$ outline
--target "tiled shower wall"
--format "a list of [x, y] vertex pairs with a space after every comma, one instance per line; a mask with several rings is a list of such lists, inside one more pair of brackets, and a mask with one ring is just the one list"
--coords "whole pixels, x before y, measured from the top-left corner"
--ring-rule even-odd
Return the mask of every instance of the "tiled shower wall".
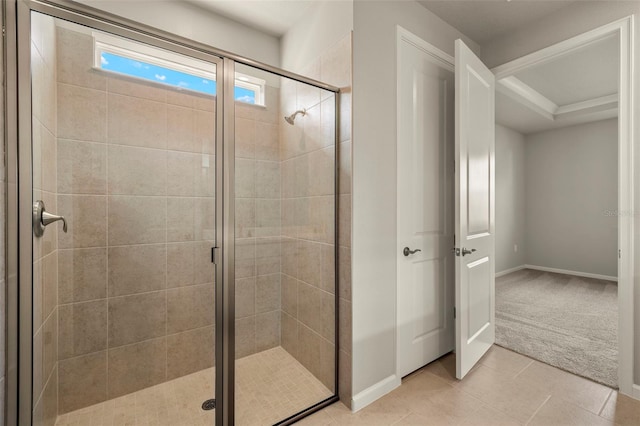
[[59, 414], [67, 412], [212, 366], [214, 357], [214, 269], [209, 257], [214, 233], [215, 143], [215, 98], [194, 95], [116, 77], [92, 70], [93, 49], [91, 35], [57, 27], [57, 95], [58, 100], [57, 209], [70, 222], [68, 235], [59, 231], [57, 312], [59, 316], [58, 362], [59, 370]]
[[266, 86], [265, 107], [236, 103], [235, 111], [236, 199], [236, 289], [235, 293], [236, 339], [236, 359], [280, 345], [281, 231], [281, 218], [279, 144], [278, 135], [280, 88]]
[[[58, 371], [59, 365], [57, 357], [58, 343], [58, 276], [57, 272], [59, 255], [58, 244], [58, 224], [50, 225], [42, 238], [33, 238], [33, 402], [34, 424], [54, 425], [57, 414], [58, 382]], [[55, 25], [53, 19], [36, 13], [33, 20], [31, 50], [33, 97], [32, 101], [33, 163], [33, 200], [43, 200], [49, 212], [57, 212], [56, 157], [57, 145], [56, 62]]]
[[[284, 116], [304, 107], [307, 111], [306, 115], [297, 119], [294, 126], [281, 122], [280, 129], [282, 172], [283, 237], [282, 250], [282, 346], [327, 386], [333, 390], [335, 366], [335, 304], [334, 286], [335, 274], [334, 198], [335, 114], [334, 99], [329, 93], [303, 84], [286, 81], [282, 85], [281, 106]], [[339, 274], [341, 368], [340, 375], [340, 395], [350, 394], [350, 353], [351, 349], [350, 316], [350, 233], [351, 153], [350, 134], [351, 38], [349, 35], [319, 58], [302, 73], [341, 88], [339, 143], [340, 174], [339, 201]]]

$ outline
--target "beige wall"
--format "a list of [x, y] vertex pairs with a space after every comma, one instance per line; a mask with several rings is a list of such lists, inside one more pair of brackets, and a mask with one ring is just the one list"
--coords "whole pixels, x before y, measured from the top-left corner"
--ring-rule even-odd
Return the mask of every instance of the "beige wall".
[[214, 288], [210, 249], [214, 235], [214, 169], [215, 102], [212, 97], [193, 95], [112, 76], [92, 70], [92, 41], [90, 36], [58, 27], [57, 96], [58, 100], [57, 209], [69, 222], [69, 234], [59, 233], [58, 267], [59, 365], [59, 414], [67, 412], [212, 366], [214, 349]]
[[[495, 138], [496, 174], [496, 194], [495, 198], [496, 208], [495, 250], [496, 262], [495, 269], [497, 273], [521, 266], [526, 263], [525, 225], [526, 218], [525, 199], [525, 140], [523, 135], [509, 128], [496, 124]], [[518, 248], [517, 252], [513, 249], [516, 244]]]

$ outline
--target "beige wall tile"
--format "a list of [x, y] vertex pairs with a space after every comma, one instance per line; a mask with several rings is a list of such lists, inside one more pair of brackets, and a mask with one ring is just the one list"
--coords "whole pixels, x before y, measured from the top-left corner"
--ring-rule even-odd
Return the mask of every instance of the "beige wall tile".
[[[322, 127], [321, 104], [317, 104], [311, 108], [307, 108], [307, 113], [304, 118], [304, 143], [302, 147], [303, 151], [307, 153], [315, 151], [323, 147], [329, 143], [323, 139]], [[317, 89], [319, 94], [320, 89]]]
[[108, 313], [109, 339], [109, 347], [121, 346], [165, 335], [167, 320], [167, 299], [165, 291], [158, 292], [148, 293], [113, 298], [109, 299]]
[[141, 245], [110, 247], [108, 251], [108, 285], [110, 297], [139, 293], [161, 290], [166, 288], [167, 248], [163, 243], [158, 245]]
[[194, 214], [195, 218], [194, 231], [196, 240], [215, 240], [215, 199], [212, 197], [206, 197], [204, 198], [196, 198], [194, 201]]
[[215, 160], [213, 156], [200, 154], [177, 152], [172, 151], [168, 153], [167, 162], [167, 195], [174, 196], [191, 196], [210, 197], [214, 196], [215, 190]]
[[309, 162], [309, 158], [308, 154], [307, 154], [296, 157], [293, 161], [294, 161], [294, 173], [293, 177], [294, 181], [294, 197], [307, 197], [309, 194], [309, 190], [310, 186], [309, 183], [310, 177]]
[[281, 222], [281, 235], [284, 237], [293, 238], [297, 238], [298, 229], [296, 222], [296, 199], [282, 199], [281, 202], [282, 209]]
[[352, 168], [351, 161], [352, 157], [351, 148], [351, 141], [347, 141], [339, 144], [339, 194], [351, 194], [352, 178]]
[[[60, 248], [75, 248], [98, 247], [106, 245], [106, 230], [107, 226], [106, 215], [106, 209], [107, 199], [103, 196], [73, 195], [59, 195], [57, 214], [65, 216], [68, 224], [68, 233], [58, 232]], [[62, 226], [57, 223], [48, 227]], [[52, 212], [56, 213], [54, 209]]]
[[166, 378], [166, 337], [161, 338], [112, 349], [108, 350], [108, 398], [114, 398], [163, 382]]
[[247, 239], [240, 239], [236, 241], [235, 263], [235, 274], [237, 279], [255, 276], [256, 270], [256, 240], [252, 238]]
[[256, 198], [268, 198], [272, 199], [276, 198], [280, 198], [281, 193], [280, 188], [281, 179], [280, 172], [280, 165], [278, 162], [268, 161], [256, 161]]
[[214, 327], [211, 326], [179, 333], [167, 336], [167, 379], [169, 380], [199, 371], [214, 366], [215, 345], [214, 336]]
[[200, 147], [196, 140], [195, 133], [195, 115], [193, 109], [169, 105], [167, 108], [167, 145], [168, 149], [181, 151], [196, 152], [201, 152]]
[[335, 146], [337, 136], [336, 131], [336, 110], [335, 112], [336, 103], [335, 94], [323, 90], [322, 95], [327, 98], [321, 103], [320, 109], [321, 107], [320, 142], [321, 146]]
[[235, 325], [235, 333], [236, 338], [235, 355], [236, 359], [238, 359], [252, 354], [256, 352], [256, 323], [255, 316], [251, 316], [245, 318], [237, 319]]
[[327, 195], [331, 195], [335, 193], [335, 150], [332, 146], [327, 148], [315, 151], [309, 154], [309, 176], [313, 177], [309, 182], [308, 194], [312, 196]]
[[[304, 152], [305, 142], [304, 126], [302, 118], [294, 123], [294, 125], [290, 125], [286, 122], [280, 125], [280, 136], [281, 140], [280, 155], [281, 160], [290, 159], [299, 155]], [[287, 115], [294, 113], [297, 109], [294, 107], [285, 109]]]
[[236, 279], [235, 284], [235, 318], [237, 319], [255, 315], [256, 311], [255, 309], [256, 301], [256, 277], [249, 277], [251, 278]]
[[93, 71], [94, 52], [93, 51], [93, 40], [91, 36], [67, 29], [59, 27], [56, 28], [57, 50], [57, 78], [59, 82], [101, 90], [106, 90], [106, 80], [105, 76], [97, 72]]
[[32, 274], [33, 290], [33, 324], [32, 329], [34, 333], [39, 329], [42, 324], [44, 318], [42, 312], [43, 308], [42, 269], [42, 265], [41, 261], [35, 261], [33, 264]]
[[65, 359], [103, 350], [107, 349], [107, 299], [102, 300], [69, 304], [59, 306], [59, 316], [58, 359]]
[[335, 215], [335, 201], [333, 196], [324, 196], [320, 197], [314, 197], [309, 200], [310, 220], [311, 225], [309, 237], [315, 241], [323, 242], [333, 244], [335, 240], [335, 225], [334, 221]]
[[235, 204], [235, 210], [236, 218], [235, 216], [236, 238], [248, 238], [256, 236], [256, 210], [255, 212], [256, 203], [255, 199], [251, 198], [249, 199], [236, 199]]
[[256, 225], [255, 234], [259, 237], [273, 237], [281, 235], [281, 201], [278, 199], [256, 199]]
[[322, 264], [320, 263], [322, 246], [321, 244], [308, 241], [299, 241], [297, 246], [298, 250], [298, 279], [319, 288], [321, 280], [321, 272]]
[[339, 325], [339, 345], [340, 349], [345, 351], [351, 354], [352, 348], [352, 311], [351, 302], [347, 300], [340, 298]]
[[125, 96], [109, 93], [108, 98], [108, 110], [107, 121], [109, 141], [111, 143], [157, 148], [167, 148], [167, 109], [166, 104], [129, 96]]
[[110, 75], [107, 80], [107, 92], [155, 101], [164, 103], [167, 99], [167, 90], [151, 82], [145, 82], [137, 79], [120, 76]]
[[[211, 249], [214, 245], [213, 241], [204, 241], [195, 243], [195, 283], [213, 283], [215, 276], [215, 266], [211, 261]], [[237, 270], [236, 275], [237, 277]]]
[[89, 141], [102, 142], [106, 141], [106, 123], [107, 105], [105, 92], [59, 83], [57, 97], [57, 134], [58, 138]]
[[214, 288], [212, 284], [205, 284], [193, 286], [167, 290], [167, 333], [174, 333], [202, 327], [214, 324], [214, 309], [215, 305], [214, 294]]
[[282, 310], [294, 318], [297, 318], [298, 314], [298, 283], [296, 279], [291, 277], [287, 275], [282, 274]]
[[[281, 302], [280, 281], [281, 274], [275, 274], [258, 276], [256, 279], [256, 298], [255, 309], [257, 314], [279, 310]], [[278, 325], [279, 323], [279, 317], [278, 319]]]
[[57, 158], [58, 166], [57, 170], [58, 192], [65, 194], [85, 194], [102, 195], [106, 194], [107, 183], [106, 162], [106, 149], [107, 145], [103, 144], [69, 140], [59, 139], [57, 149], [58, 154]]
[[241, 158], [254, 159], [256, 151], [256, 124], [254, 120], [240, 117], [236, 117], [235, 126], [235, 152], [236, 158]]
[[[314, 86], [305, 83], [297, 82], [297, 109], [302, 109], [304, 108], [308, 110], [320, 103], [320, 89]], [[315, 67], [319, 72], [319, 61]]]
[[194, 108], [198, 110], [209, 112], [214, 112], [215, 114], [216, 108], [216, 97], [208, 95], [196, 95], [192, 95], [194, 103]]
[[107, 351], [99, 352], [78, 357], [61, 361], [59, 364], [59, 415], [82, 408], [105, 401], [107, 398]]
[[352, 139], [351, 134], [351, 117], [352, 97], [350, 89], [348, 90], [343, 90], [340, 95], [340, 118], [339, 137], [339, 141], [342, 142], [347, 141]]
[[43, 426], [54, 426], [57, 418], [58, 410], [58, 376], [57, 371], [53, 371], [48, 381], [45, 386], [42, 397], [42, 410]]
[[339, 366], [338, 364], [339, 372], [339, 395], [341, 402], [351, 409], [352, 387], [352, 377], [351, 364], [352, 358], [350, 353], [340, 350], [339, 353]]
[[322, 338], [316, 333], [301, 323], [299, 326], [299, 341], [298, 356], [297, 358], [304, 367], [311, 372], [314, 376], [319, 377], [321, 364], [321, 354]]
[[236, 170], [235, 171], [235, 182], [236, 198], [255, 198], [255, 192], [256, 183], [255, 168], [256, 162], [251, 159], [237, 158], [236, 157], [235, 163]]
[[278, 125], [260, 122], [256, 122], [256, 131], [255, 154], [256, 160], [262, 160], [279, 161], [280, 159], [279, 144], [279, 132]]
[[38, 401], [43, 390], [45, 377], [44, 379], [43, 346], [43, 330], [39, 329], [33, 336], [32, 361], [32, 394], [34, 403]]
[[336, 259], [335, 246], [328, 244], [321, 244], [320, 249], [320, 269], [319, 288], [329, 293], [336, 294], [335, 268], [336, 264]]
[[167, 152], [162, 150], [113, 145], [108, 146], [108, 193], [115, 195], [165, 195], [167, 188]]
[[215, 112], [211, 112], [195, 110], [194, 112], [195, 118], [195, 143], [196, 152], [215, 154], [216, 144], [216, 137], [217, 139], [216, 131], [217, 125], [216, 120], [217, 118]]
[[195, 284], [195, 244], [191, 243], [176, 243], [167, 245], [167, 257], [166, 261], [167, 283], [168, 288], [187, 286]]
[[299, 322], [294, 318], [284, 312], [281, 312], [281, 344], [284, 349], [297, 359], [298, 359], [299, 342], [298, 333]]
[[56, 310], [47, 318], [46, 318], [42, 327], [42, 345], [43, 353], [42, 357], [43, 363], [43, 379], [45, 383], [52, 373], [57, 363], [58, 345], [58, 319], [57, 310]]
[[276, 347], [280, 345], [280, 311], [274, 311], [256, 315], [256, 352], [260, 352], [266, 350]]
[[296, 158], [286, 160], [280, 163], [281, 167], [281, 194], [283, 198], [291, 198], [296, 196], [295, 190], [296, 180], [297, 179], [295, 166], [296, 166]]
[[256, 275], [264, 275], [276, 273], [280, 273], [281, 269], [280, 267], [281, 261], [281, 239], [278, 237], [274, 238], [262, 238], [256, 239]]
[[339, 264], [340, 262], [339, 271], [339, 293], [340, 297], [350, 301], [351, 299], [351, 289], [352, 285], [351, 278], [351, 252], [350, 248], [346, 247], [339, 247]]
[[192, 241], [196, 238], [196, 205], [198, 199], [187, 197], [169, 197], [167, 200], [167, 242]]
[[108, 219], [109, 233], [109, 245], [141, 244], [165, 242], [166, 234], [166, 202], [164, 198], [154, 197], [119, 196], [109, 196], [109, 215]]
[[107, 253], [106, 248], [95, 248], [91, 249], [66, 249], [58, 251], [58, 303], [67, 303], [98, 299], [106, 297], [107, 285]]
[[57, 163], [56, 159], [57, 143], [55, 136], [50, 131], [43, 127], [41, 138], [42, 136], [41, 144], [42, 156], [41, 171], [42, 181], [41, 188], [45, 191], [53, 193], [57, 192]]
[[321, 291], [320, 325], [319, 332], [322, 337], [333, 344], [335, 344], [335, 331], [336, 325], [335, 310], [336, 300], [334, 295], [323, 291]]
[[299, 254], [298, 247], [298, 240], [288, 238], [282, 239], [282, 244], [281, 248], [282, 252], [282, 256], [281, 263], [282, 273], [290, 276], [296, 278], [298, 277], [298, 260]]
[[322, 339], [320, 341], [320, 361], [319, 372], [316, 377], [329, 389], [333, 392], [335, 392], [336, 383], [335, 382], [336, 371], [335, 358], [335, 346], [333, 342]]
[[351, 203], [351, 194], [341, 195], [339, 197], [339, 245], [346, 247], [351, 247], [351, 224], [352, 220]]
[[299, 281], [298, 284], [298, 319], [308, 327], [318, 333], [320, 332], [322, 322], [321, 318], [322, 296], [322, 291], [306, 283]]
[[58, 301], [58, 252], [56, 251], [41, 259], [42, 292], [42, 310], [43, 318], [47, 318], [56, 308]]

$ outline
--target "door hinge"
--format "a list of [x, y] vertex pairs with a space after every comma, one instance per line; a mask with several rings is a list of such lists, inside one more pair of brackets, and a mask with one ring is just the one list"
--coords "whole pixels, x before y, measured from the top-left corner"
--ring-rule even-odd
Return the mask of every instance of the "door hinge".
[[457, 318], [456, 313], [456, 309], [454, 306], [453, 310], [454, 318], [455, 319]]
[[618, 253], [619, 260], [621, 257], [621, 251], [619, 248]]
[[211, 261], [212, 263], [217, 265], [219, 263], [220, 249], [217, 247], [212, 247], [211, 250]]

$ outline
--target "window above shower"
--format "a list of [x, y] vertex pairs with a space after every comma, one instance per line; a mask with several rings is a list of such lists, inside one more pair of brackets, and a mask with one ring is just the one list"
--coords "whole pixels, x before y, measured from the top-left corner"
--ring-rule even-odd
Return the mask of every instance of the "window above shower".
[[[117, 74], [182, 90], [195, 92], [212, 96], [216, 96], [216, 76], [215, 69], [209, 63], [193, 58], [186, 58], [168, 51], [155, 48], [103, 33], [93, 32], [94, 46], [94, 69]], [[236, 73], [234, 96], [236, 101], [254, 105], [265, 106], [265, 93], [266, 81], [252, 76]]]

